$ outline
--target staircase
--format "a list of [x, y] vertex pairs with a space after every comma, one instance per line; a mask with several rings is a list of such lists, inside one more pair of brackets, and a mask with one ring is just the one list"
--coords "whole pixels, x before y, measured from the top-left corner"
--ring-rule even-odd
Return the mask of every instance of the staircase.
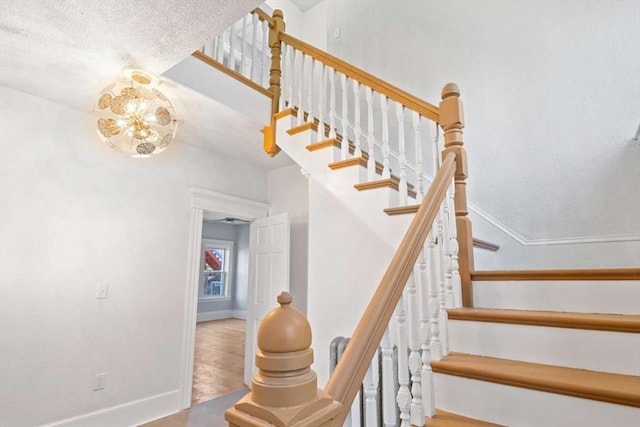
[[[350, 406], [363, 378], [363, 416], [356, 416], [345, 409], [337, 420], [347, 419], [348, 425], [403, 425], [452, 426], [477, 425], [540, 426], [640, 426], [640, 269], [594, 270], [474, 271], [471, 226], [466, 216], [466, 158], [462, 142], [463, 114], [456, 85], [446, 85], [439, 109], [285, 34], [280, 13], [272, 18], [256, 12], [253, 22], [268, 22], [273, 100], [273, 120], [265, 129], [265, 150], [274, 156], [280, 149], [302, 167], [311, 178], [322, 185], [397, 253], [344, 355], [346, 360], [358, 353], [367, 363], [341, 362], [324, 391], [345, 407]], [[380, 342], [382, 353], [380, 381], [366, 365]], [[396, 372], [385, 371], [385, 355], [395, 346], [401, 349]], [[443, 161], [437, 127], [425, 136], [423, 122], [434, 121], [444, 129]], [[218, 36], [206, 50], [225, 58], [225, 42]], [[340, 376], [358, 378], [357, 384], [342, 385]], [[389, 385], [389, 375], [400, 383], [397, 396]], [[380, 120], [374, 119], [373, 102], [379, 98]], [[433, 175], [427, 175], [425, 163], [431, 162]], [[376, 399], [378, 387], [382, 387], [382, 402]], [[421, 240], [412, 235], [418, 230], [423, 234]], [[380, 321], [370, 313], [387, 316]]]
[[[426, 420], [427, 426], [479, 425], [480, 420], [500, 425], [561, 426], [637, 425], [640, 418], [640, 320], [640, 270], [634, 270], [548, 271], [484, 271], [472, 273], [474, 306], [448, 309], [448, 339], [450, 353], [441, 360], [430, 363], [434, 372], [436, 403], [443, 411]], [[344, 200], [345, 204], [396, 247], [398, 243], [398, 229], [406, 230], [408, 222], [393, 222], [398, 218], [410, 218], [416, 209], [410, 206], [397, 213], [398, 187], [392, 178], [383, 185], [367, 187], [360, 185], [365, 173], [366, 161], [361, 158], [350, 161], [335, 161], [339, 156], [339, 145], [331, 139], [317, 143], [317, 126], [296, 124], [296, 111], [287, 109], [277, 115], [276, 136], [279, 147], [333, 193]], [[379, 216], [390, 204], [395, 215]], [[380, 225], [385, 221], [390, 224], [389, 229]]]

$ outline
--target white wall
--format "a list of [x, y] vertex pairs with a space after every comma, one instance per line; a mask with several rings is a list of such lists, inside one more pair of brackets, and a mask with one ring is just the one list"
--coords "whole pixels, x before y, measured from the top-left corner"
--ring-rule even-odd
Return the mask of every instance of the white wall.
[[233, 291], [233, 303], [232, 308], [236, 317], [246, 317], [249, 274], [249, 264], [250, 258], [249, 254], [250, 234], [250, 225], [238, 225], [237, 228], [237, 239], [236, 250], [237, 254], [236, 261], [237, 259], [236, 280], [235, 278], [236, 286]]
[[309, 233], [309, 280], [308, 317], [313, 333], [313, 347], [315, 355], [314, 369], [317, 373], [320, 387], [324, 386], [329, 377], [329, 347], [331, 340], [337, 336], [350, 337], [353, 332], [391, 259], [393, 249], [368, 227], [320, 183], [312, 179], [309, 182], [309, 218], [311, 226]]
[[[475, 228], [501, 241], [499, 268], [621, 267], [640, 266], [640, 187], [627, 184], [640, 181], [640, 146], [630, 140], [640, 116], [640, 56], [635, 54], [640, 48], [640, 3], [632, 1], [603, 2], [583, 1], [552, 2], [450, 1], [348, 1], [327, 0], [321, 3], [324, 8], [328, 51], [434, 104], [439, 101], [441, 87], [448, 81], [459, 82], [466, 111], [465, 143], [469, 154], [469, 200], [522, 236], [526, 242], [545, 240], [574, 243], [542, 246], [523, 246], [489, 224]], [[585, 237], [602, 243], [576, 243]], [[342, 31], [339, 39], [332, 36], [338, 27]], [[492, 241], [489, 237], [479, 234], [475, 236]], [[628, 243], [621, 236], [636, 239]]]
[[[303, 313], [307, 312], [308, 265], [309, 219], [309, 199], [308, 180], [301, 174], [299, 166], [293, 165], [268, 172], [268, 182], [267, 199], [271, 206], [268, 215], [274, 215], [288, 211], [291, 228], [290, 239], [290, 291], [294, 300], [293, 305]], [[286, 155], [282, 153], [278, 155]]]
[[[181, 351], [187, 269], [187, 254], [190, 211], [188, 186], [195, 186], [256, 200], [266, 199], [266, 175], [255, 168], [178, 141], [163, 154], [148, 160], [130, 159], [101, 144], [95, 132], [95, 117], [0, 85], [0, 358], [0, 425], [16, 427], [38, 425], [105, 409], [91, 418], [94, 422], [119, 413], [116, 424], [134, 425], [179, 408], [179, 367]], [[96, 373], [107, 373], [106, 389], [96, 392], [91, 390]], [[96, 300], [96, 284], [109, 283], [109, 299]], [[112, 423], [93, 424], [82, 418], [65, 425], [116, 425]]]

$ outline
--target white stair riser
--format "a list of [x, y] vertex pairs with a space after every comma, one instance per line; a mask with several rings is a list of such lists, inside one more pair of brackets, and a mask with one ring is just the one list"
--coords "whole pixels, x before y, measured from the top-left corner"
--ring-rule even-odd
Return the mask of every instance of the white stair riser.
[[554, 311], [593, 313], [640, 314], [640, 281], [540, 281], [536, 282], [524, 281], [517, 281], [509, 282], [505, 281], [487, 282], [482, 281], [473, 283], [474, 306], [480, 308], [514, 309], [527, 310]]
[[637, 408], [527, 389], [442, 374], [435, 374], [436, 404], [438, 408], [470, 417], [513, 427], [574, 427], [637, 426], [640, 419], [640, 410]]
[[453, 320], [449, 320], [449, 347], [451, 351], [493, 357], [553, 365], [632, 375], [640, 375], [640, 334], [536, 326]]
[[396, 248], [404, 235], [414, 215], [405, 215], [389, 216], [382, 210], [397, 205], [397, 191], [386, 188], [373, 189], [362, 191], [354, 189], [353, 173], [337, 173], [329, 168], [328, 164], [336, 160], [333, 154], [340, 151], [336, 148], [327, 148], [309, 152], [305, 147], [317, 139], [315, 131], [305, 131], [292, 136], [285, 132], [292, 126], [290, 116], [278, 120], [276, 127], [276, 133], [277, 143], [283, 151], [311, 175], [313, 179], [324, 184], [329, 191], [343, 201], [345, 208], [350, 210], [357, 216], [385, 241], [389, 243], [391, 248]]

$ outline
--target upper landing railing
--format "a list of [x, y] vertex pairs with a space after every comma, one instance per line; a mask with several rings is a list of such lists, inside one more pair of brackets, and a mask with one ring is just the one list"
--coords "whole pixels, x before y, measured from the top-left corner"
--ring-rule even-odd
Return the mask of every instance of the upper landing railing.
[[[295, 112], [297, 125], [316, 124], [318, 141], [333, 139], [340, 144], [340, 161], [358, 158], [367, 165], [367, 181], [392, 180], [398, 184], [400, 208], [409, 210], [412, 204], [420, 205], [415, 216], [324, 391], [315, 394], [315, 376], [309, 368], [313, 359], [308, 339], [297, 340], [296, 336], [281, 349], [271, 346], [265, 332], [256, 360], [259, 370], [253, 381], [252, 392], [226, 414], [230, 425], [246, 426], [270, 424], [285, 426], [341, 426], [380, 346], [382, 350], [382, 366], [390, 366], [389, 349], [394, 348], [387, 336], [393, 335], [398, 350], [397, 395], [383, 401], [386, 425], [394, 425], [397, 413], [403, 426], [424, 424], [424, 417], [434, 413], [434, 389], [430, 362], [447, 354], [447, 308], [472, 304], [470, 273], [473, 268], [473, 243], [466, 199], [467, 160], [463, 145], [464, 115], [456, 84], [445, 85], [439, 106], [428, 103], [370, 74], [287, 34], [281, 11], [276, 10], [271, 18], [257, 9], [209, 41], [197, 56], [272, 98], [272, 114], [290, 108]], [[276, 155], [275, 118], [265, 129], [265, 152]], [[274, 317], [293, 312], [289, 308], [290, 299], [285, 297]], [[292, 329], [280, 329], [264, 319], [271, 333], [288, 335]], [[375, 398], [371, 399], [373, 387], [365, 388], [368, 411], [375, 407]], [[383, 371], [382, 379], [388, 383], [390, 378]], [[299, 330], [306, 337], [306, 326]]]

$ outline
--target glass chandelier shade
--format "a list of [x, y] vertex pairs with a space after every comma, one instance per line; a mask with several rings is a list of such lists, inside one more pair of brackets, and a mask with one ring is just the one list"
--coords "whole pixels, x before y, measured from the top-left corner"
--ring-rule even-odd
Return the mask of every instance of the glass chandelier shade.
[[97, 133], [101, 140], [110, 147], [117, 151], [127, 153], [136, 158], [146, 158], [164, 151], [174, 139], [178, 124], [173, 106], [169, 100], [157, 87], [159, 82], [156, 77], [142, 71], [129, 69], [124, 71], [124, 77], [108, 86], [102, 90], [96, 104], [95, 111], [99, 117], [97, 121]]

